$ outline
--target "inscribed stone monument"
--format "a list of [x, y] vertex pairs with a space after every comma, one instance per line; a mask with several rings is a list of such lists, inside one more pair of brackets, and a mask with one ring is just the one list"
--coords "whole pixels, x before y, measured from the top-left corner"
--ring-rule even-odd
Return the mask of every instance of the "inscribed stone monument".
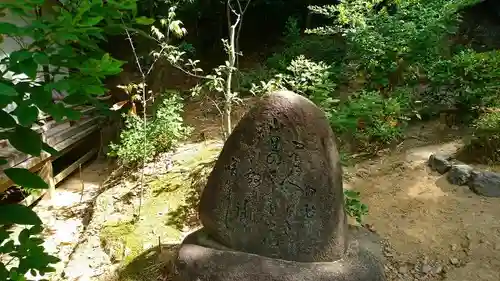
[[377, 255], [362, 246], [366, 242], [348, 239], [349, 235], [344, 208], [341, 167], [333, 133], [323, 112], [306, 98], [288, 91], [281, 91], [268, 94], [244, 116], [227, 140], [202, 193], [199, 208], [199, 215], [203, 228], [191, 234], [183, 241], [176, 263], [179, 281], [219, 281], [240, 280], [244, 281], [277, 280], [323, 280], [327, 281], [339, 280], [380, 281], [385, 280], [382, 267]]

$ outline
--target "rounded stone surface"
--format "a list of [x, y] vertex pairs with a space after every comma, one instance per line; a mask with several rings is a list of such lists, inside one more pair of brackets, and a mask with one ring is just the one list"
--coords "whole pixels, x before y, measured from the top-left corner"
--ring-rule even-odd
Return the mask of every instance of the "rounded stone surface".
[[203, 238], [203, 229], [186, 237], [179, 251], [175, 264], [177, 274], [173, 281], [305, 281], [386, 281], [384, 269], [379, 256], [370, 250], [374, 246], [364, 247], [368, 244], [372, 244], [372, 241], [358, 240], [352, 242], [346, 255], [342, 260], [331, 262], [313, 262], [307, 263], [281, 260], [221, 248]]
[[202, 193], [199, 209], [200, 219], [207, 232], [216, 240], [234, 250], [268, 257], [294, 261], [306, 262], [333, 261], [342, 258], [346, 249], [345, 233], [346, 228], [340, 159], [331, 128], [323, 112], [306, 98], [288, 91], [282, 91], [269, 94], [260, 101], [243, 117], [227, 140]]

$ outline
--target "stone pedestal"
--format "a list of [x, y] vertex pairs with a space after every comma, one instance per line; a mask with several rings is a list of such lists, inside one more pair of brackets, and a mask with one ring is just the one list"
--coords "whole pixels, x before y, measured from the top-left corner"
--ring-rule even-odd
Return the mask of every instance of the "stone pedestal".
[[308, 281], [385, 281], [383, 267], [381, 262], [382, 256], [379, 245], [371, 233], [365, 233], [352, 241], [344, 258], [334, 262], [296, 262], [270, 258], [243, 252], [234, 251], [210, 239], [202, 229], [189, 235], [184, 241], [180, 249], [176, 263], [178, 274], [175, 281]]
[[333, 133], [323, 112], [309, 100], [291, 92], [283, 91], [269, 94], [253, 107], [240, 121], [226, 142], [202, 193], [199, 209], [199, 214], [203, 228], [189, 235], [183, 242], [176, 261], [178, 274], [176, 281], [350, 281], [385, 281], [379, 248], [372, 235], [355, 228], [348, 229], [344, 207], [342, 180], [342, 171]]

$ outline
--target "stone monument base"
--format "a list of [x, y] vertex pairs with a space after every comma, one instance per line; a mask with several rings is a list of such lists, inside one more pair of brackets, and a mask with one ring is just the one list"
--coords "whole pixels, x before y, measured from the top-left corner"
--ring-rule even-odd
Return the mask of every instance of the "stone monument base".
[[179, 251], [176, 263], [177, 275], [175, 281], [386, 281], [382, 264], [382, 251], [376, 235], [356, 227], [350, 227], [349, 236], [351, 238], [349, 250], [345, 258], [334, 262], [318, 262], [304, 263], [270, 258], [248, 253], [234, 251], [210, 239], [203, 229], [194, 232], [186, 237]]

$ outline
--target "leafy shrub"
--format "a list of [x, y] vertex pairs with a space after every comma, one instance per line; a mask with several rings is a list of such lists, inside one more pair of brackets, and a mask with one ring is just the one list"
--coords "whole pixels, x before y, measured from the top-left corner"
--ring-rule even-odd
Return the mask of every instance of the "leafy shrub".
[[186, 137], [191, 129], [183, 125], [183, 120], [181, 116], [182, 110], [182, 104], [179, 95], [174, 95], [164, 98], [161, 104], [157, 109], [152, 118], [144, 124], [144, 120], [136, 115], [125, 115], [125, 129], [120, 133], [120, 144], [110, 144], [110, 156], [117, 156], [122, 163], [126, 164], [134, 164], [143, 159], [150, 160], [159, 153], [170, 150], [177, 146], [179, 141]]
[[426, 104], [434, 108], [457, 108], [461, 110], [460, 114], [464, 114], [481, 108], [487, 106], [495, 106], [500, 104], [500, 51], [493, 51], [481, 53], [477, 53], [471, 50], [467, 50], [459, 53], [449, 60], [442, 60], [437, 62], [431, 69], [428, 74], [432, 90], [432, 93], [423, 97]]
[[239, 87], [238, 92], [243, 94], [247, 92], [252, 93], [252, 84], [258, 81], [267, 81], [273, 78], [277, 72], [276, 70], [263, 66], [258, 67], [247, 70], [241, 70], [237, 73], [239, 80]]
[[288, 89], [305, 96], [309, 98], [324, 110], [334, 131], [340, 135], [349, 138], [348, 142], [367, 148], [372, 143], [377, 145], [382, 144], [388, 144], [400, 138], [412, 112], [412, 96], [406, 89], [402, 88], [391, 97], [385, 98], [377, 91], [364, 91], [351, 95], [345, 103], [339, 104], [339, 100], [335, 96], [336, 85], [332, 80], [333, 73], [329, 70], [332, 68], [323, 62], [314, 62], [307, 59], [303, 56], [299, 56], [290, 63], [286, 73], [277, 75], [272, 79], [266, 82], [261, 81], [259, 86], [254, 85], [253, 91], [258, 93], [267, 92], [279, 89]]
[[337, 109], [331, 109], [330, 118], [330, 123], [335, 131], [342, 136], [349, 138], [349, 143], [365, 148], [375, 145], [384, 144], [388, 144], [402, 137], [405, 128], [411, 112], [411, 101], [407, 95], [401, 94], [397, 96], [386, 98], [382, 97], [378, 91], [364, 91], [350, 96], [347, 102], [339, 105]]
[[357, 222], [361, 224], [363, 220], [363, 216], [367, 215], [368, 213], [368, 206], [364, 204], [360, 201], [360, 193], [355, 191], [349, 190], [344, 189], [344, 199], [345, 205], [344, 207], [346, 212], [348, 216], [355, 218]]
[[309, 98], [319, 106], [325, 109], [330, 108], [337, 101], [332, 97], [335, 93], [336, 84], [332, 80], [333, 73], [330, 70], [330, 66], [323, 62], [315, 62], [306, 58], [305, 56], [301, 55], [292, 61], [286, 69], [286, 72], [278, 74], [272, 79], [266, 82], [261, 81], [259, 86], [254, 85], [252, 89], [253, 93], [263, 93], [281, 89], [288, 89]]
[[333, 37], [328, 37], [330, 38], [314, 35], [302, 35], [299, 28], [298, 21], [294, 18], [290, 18], [287, 22], [284, 38], [285, 47], [268, 58], [266, 62], [267, 67], [279, 71], [286, 71], [291, 62], [300, 55], [303, 55], [315, 61], [323, 61], [329, 63], [339, 62], [345, 53], [342, 43]]
[[389, 14], [385, 9], [377, 13], [373, 11], [373, 6], [380, 1], [376, 0], [368, 1], [363, 0], [347, 1], [343, 0], [339, 5], [316, 6], [311, 8], [314, 12], [332, 18], [332, 26], [323, 27], [313, 30], [312, 33], [327, 35], [341, 34], [344, 38], [347, 52], [343, 72], [348, 78], [360, 75], [365, 77], [367, 89], [393, 88], [397, 86], [416, 81], [423, 70], [427, 69], [429, 65], [440, 59], [449, 55], [451, 42], [447, 37], [458, 30], [459, 18], [458, 11], [464, 7], [477, 3], [479, 0], [453, 0], [398, 1], [398, 11], [394, 14]]
[[[47, 273], [56, 271], [51, 265], [60, 261], [60, 259], [54, 256], [47, 254], [42, 244], [44, 241], [40, 236], [43, 229], [40, 225], [35, 225], [30, 228], [26, 228], [21, 231], [16, 241], [8, 237], [10, 237], [11, 232], [5, 230], [4, 228], [0, 229], [0, 253], [3, 258], [9, 258], [8, 264], [0, 263], [0, 280], [13, 281], [23, 281], [32, 280], [32, 278], [28, 279], [24, 276], [28, 273], [33, 277], [43, 276]], [[9, 264], [14, 266], [9, 269], [7, 267]]]
[[472, 160], [488, 164], [492, 162], [496, 163], [500, 162], [500, 112], [498, 108], [495, 111], [482, 114], [473, 124], [475, 131], [473, 137], [467, 147], [465, 148], [469, 150], [470, 156], [474, 156]]
[[[10, 50], [2, 50], [0, 88], [0, 140], [7, 140], [17, 151], [33, 157], [40, 157], [43, 151], [56, 155], [56, 151], [43, 141], [40, 134], [31, 129], [41, 114], [51, 116], [55, 121], [80, 119], [81, 113], [71, 106], [85, 104], [91, 104], [99, 109], [107, 108], [97, 97], [108, 92], [103, 83], [105, 77], [120, 73], [123, 62], [115, 59], [101, 49], [100, 45], [106, 41], [106, 35], [119, 33], [126, 26], [131, 26], [131, 21], [140, 24], [140, 19], [134, 19], [136, 7], [135, 0], [109, 1], [105, 4], [101, 1], [52, 1], [27, 0], [23, 1], [1, 1], [0, 6], [0, 43], [9, 40], [18, 44]], [[43, 239], [40, 235], [42, 221], [32, 209], [20, 204], [1, 204], [0, 209], [0, 280], [15, 281], [39, 280], [45, 273], [55, 271], [50, 265], [59, 261], [56, 257], [45, 254], [43, 246]], [[37, 175], [24, 168], [10, 168], [4, 170], [6, 176], [23, 189], [35, 190], [48, 189], [48, 185]], [[17, 240], [10, 238], [9, 227], [15, 225], [32, 225], [32, 228], [22, 230]], [[59, 102], [54, 102], [53, 90], [69, 93]], [[7, 165], [7, 160], [0, 156], [0, 165]]]

